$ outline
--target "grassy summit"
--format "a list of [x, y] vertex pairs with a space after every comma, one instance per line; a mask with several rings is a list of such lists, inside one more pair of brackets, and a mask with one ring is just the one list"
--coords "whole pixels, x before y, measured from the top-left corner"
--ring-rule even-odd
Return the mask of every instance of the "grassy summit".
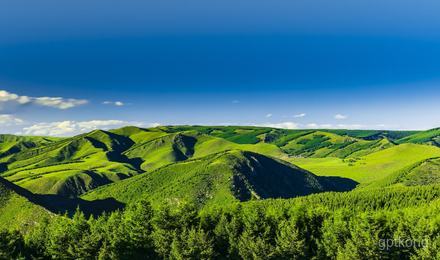
[[[339, 259], [408, 259], [415, 256], [433, 260], [437, 255], [438, 232], [440, 152], [438, 145], [438, 129], [421, 132], [358, 130], [292, 130], [252, 127], [167, 126], [147, 129], [132, 127], [126, 127], [109, 131], [98, 130], [68, 138], [4, 136], [0, 140], [0, 258], [15, 259], [24, 255], [30, 259], [93, 259], [99, 257], [107, 258], [136, 259], [148, 256], [169, 259], [214, 259], [220, 255], [235, 259], [264, 259], [269, 255], [274, 259]], [[399, 237], [430, 241], [427, 248], [412, 247], [407, 250], [380, 251], [376, 240], [384, 236], [389, 239]], [[1, 231], [2, 228], [22, 230], [18, 233]], [[68, 217], [59, 217], [66, 212]]]
[[51, 213], [44, 208], [35, 204], [30, 201], [32, 194], [25, 190], [7, 181], [0, 177], [0, 229], [4, 228], [7, 229], [17, 229], [25, 231], [31, 226], [43, 219], [51, 216]]
[[[440, 155], [439, 149], [435, 143], [438, 138], [438, 129], [421, 132], [358, 130], [290, 130], [259, 127], [211, 126], [166, 126], [146, 129], [131, 126], [109, 131], [96, 130], [89, 133], [67, 138], [23, 137], [8, 135], [0, 136], [0, 175], [12, 182], [35, 193], [62, 195], [68, 197], [75, 197], [101, 186], [129, 178], [141, 174], [152, 173], [167, 166], [196, 159], [204, 160], [215, 154], [232, 150], [247, 151], [293, 163], [317, 175], [349, 178], [360, 183], [364, 186], [390, 178], [408, 167]], [[437, 164], [430, 164], [429, 169], [436, 169]]]
[[112, 197], [123, 202], [132, 202], [144, 196], [159, 204], [165, 201], [174, 202], [189, 201], [200, 205], [209, 204], [223, 204], [238, 201], [273, 198], [288, 198], [307, 195], [318, 192], [335, 190], [336, 191], [349, 190], [355, 187], [356, 183], [347, 179], [318, 177], [307, 171], [285, 162], [256, 153], [234, 150], [214, 154], [199, 158], [172, 164], [162, 167], [152, 172], [139, 175], [132, 178], [99, 188], [86, 194], [83, 198], [88, 199], [102, 199]]

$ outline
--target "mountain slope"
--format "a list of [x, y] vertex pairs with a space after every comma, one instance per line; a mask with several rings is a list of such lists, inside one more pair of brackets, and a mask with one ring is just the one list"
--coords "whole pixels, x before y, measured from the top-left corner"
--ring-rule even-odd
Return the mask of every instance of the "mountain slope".
[[200, 205], [229, 203], [235, 201], [244, 201], [256, 199], [277, 198], [289, 198], [329, 190], [350, 190], [357, 184], [349, 180], [318, 177], [307, 171], [282, 161], [251, 152], [235, 151], [223, 152], [172, 164], [161, 168], [153, 172], [141, 174], [132, 178], [98, 188], [86, 194], [82, 198], [89, 200], [98, 199], [103, 199], [112, 197], [119, 201], [126, 203], [134, 201], [145, 196], [158, 205], [164, 201], [176, 202], [185, 201], [191, 201]]
[[384, 178], [379, 181], [375, 182], [367, 187], [377, 187], [400, 186], [422, 186], [440, 183], [440, 157], [437, 156], [416, 162], [413, 164], [408, 166], [401, 170], [395, 172]]
[[427, 144], [434, 145], [440, 147], [440, 128], [437, 128], [426, 131], [419, 132], [409, 136], [403, 138], [398, 140], [398, 143], [408, 143]]
[[40, 146], [46, 145], [56, 141], [60, 140], [60, 138], [48, 137], [26, 136], [19, 136], [6, 134], [2, 134], [0, 137], [0, 161], [6, 160], [5, 158], [22, 151]]
[[[420, 132], [360, 130], [291, 130], [262, 127], [208, 126], [165, 126], [147, 129], [130, 126], [108, 131], [99, 130], [69, 138], [55, 139], [40, 137], [27, 137], [3, 136], [4, 141], [0, 138], [0, 150], [5, 151], [4, 156], [0, 155], [0, 175], [20, 186], [39, 194], [55, 194], [70, 197], [78, 196], [97, 187], [122, 180], [142, 173], [154, 171], [159, 168], [175, 163], [203, 157], [224, 151], [233, 150], [249, 151], [301, 164], [308, 169], [323, 175], [348, 177], [360, 182], [380, 173], [389, 174], [429, 157], [414, 155], [414, 159], [404, 160], [398, 165], [393, 162], [407, 157], [407, 143], [399, 144], [395, 141], [400, 138], [398, 142], [416, 142], [422, 137], [430, 136], [435, 138], [435, 130]], [[389, 163], [379, 158], [374, 158], [374, 154], [389, 150], [397, 146], [396, 151], [403, 150], [402, 156], [397, 153], [389, 157], [386, 152], [382, 155], [389, 159]], [[363, 166], [363, 160], [378, 162]], [[419, 154], [424, 154], [423, 151], [414, 151]], [[365, 172], [373, 172], [366, 176]]]
[[251, 145], [268, 144], [274, 145], [281, 149], [283, 153], [293, 156], [308, 157], [316, 157], [320, 158], [327, 157], [336, 157], [343, 158], [364, 155], [390, 147], [394, 145], [393, 140], [396, 138], [401, 138], [414, 133], [401, 131], [399, 132], [385, 131], [363, 130], [293, 130], [258, 127], [226, 126], [209, 127], [209, 126], [169, 126], [160, 128], [164, 131], [174, 133], [185, 131], [194, 131], [226, 140], [234, 143]]
[[28, 192], [0, 177], [0, 229], [4, 228], [7, 229], [19, 229], [24, 231], [37, 222], [44, 218], [51, 217], [51, 213], [44, 208], [29, 201], [28, 197], [32, 194]]
[[59, 194], [68, 196], [77, 195], [95, 187], [125, 178], [139, 173], [139, 170], [125, 157], [120, 154], [134, 143], [128, 138], [104, 131], [97, 130], [89, 133], [66, 139], [43, 146], [30, 149], [17, 153], [12, 156], [5, 162], [6, 168], [2, 175], [9, 180], [35, 193], [52, 194]]
[[290, 155], [305, 157], [318, 157], [316, 158], [330, 157], [347, 158], [345, 157], [364, 155], [388, 148], [394, 145], [386, 139], [382, 139], [369, 141], [347, 136], [341, 136], [336, 134], [320, 131], [315, 131], [299, 136], [288, 141], [285, 145], [281, 146], [281, 149]]
[[292, 158], [291, 162], [320, 176], [338, 176], [352, 179], [364, 185], [370, 184], [377, 181], [387, 178], [407, 168], [431, 158], [440, 157], [440, 148], [434, 146], [413, 144], [402, 144], [396, 146], [363, 156], [356, 158], [341, 159], [337, 158]]

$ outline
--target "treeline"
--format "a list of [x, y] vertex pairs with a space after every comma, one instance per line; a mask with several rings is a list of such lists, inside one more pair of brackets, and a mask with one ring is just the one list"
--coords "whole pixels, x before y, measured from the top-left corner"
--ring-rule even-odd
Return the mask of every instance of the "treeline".
[[87, 218], [79, 211], [71, 218], [65, 217], [55, 217], [42, 222], [26, 232], [8, 231], [0, 232], [0, 259], [223, 259], [227, 258], [234, 259], [440, 259], [440, 201], [437, 200], [421, 206], [403, 209], [354, 211], [346, 208], [331, 210], [318, 204], [286, 204], [261, 202], [257, 203], [241, 203], [227, 207], [210, 208], [200, 211], [188, 204], [173, 207], [169, 205], [154, 210], [148, 201], [141, 200], [122, 211], [118, 211], [95, 218]]
[[383, 209], [392, 210], [425, 205], [435, 200], [440, 199], [440, 185], [436, 184], [431, 185], [419, 186], [400, 186], [381, 188], [372, 188], [358, 189], [348, 192], [331, 192], [319, 193], [288, 200], [275, 200], [272, 202], [268, 201], [265, 203], [277, 203], [286, 204], [282, 207], [289, 207], [299, 203], [310, 205], [323, 205], [332, 210], [344, 208], [353, 211], [378, 210]]

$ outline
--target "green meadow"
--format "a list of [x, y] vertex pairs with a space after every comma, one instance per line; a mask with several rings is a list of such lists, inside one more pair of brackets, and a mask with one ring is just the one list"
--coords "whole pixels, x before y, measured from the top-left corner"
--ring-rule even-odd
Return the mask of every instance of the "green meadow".
[[[62, 138], [0, 135], [0, 259], [222, 259], [226, 258], [241, 259], [436, 259], [440, 250], [440, 228], [438, 215], [440, 207], [440, 130], [416, 131], [343, 130], [295, 130], [260, 127], [225, 126], [165, 126], [146, 128], [128, 126], [108, 131], [98, 130], [76, 136]], [[383, 239], [398, 239], [427, 240], [426, 245], [383, 250], [378, 243]]]

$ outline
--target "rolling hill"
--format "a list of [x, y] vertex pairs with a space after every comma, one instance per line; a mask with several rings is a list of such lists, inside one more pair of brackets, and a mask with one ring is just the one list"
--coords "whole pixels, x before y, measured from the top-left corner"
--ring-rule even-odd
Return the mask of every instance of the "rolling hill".
[[[126, 127], [107, 131], [98, 130], [68, 138], [25, 137], [7, 135], [0, 137], [0, 230], [2, 237], [0, 251], [16, 241], [26, 244], [26, 252], [33, 252], [29, 259], [44, 259], [56, 256], [61, 259], [93, 258], [98, 255], [135, 259], [137, 255], [161, 255], [166, 259], [170, 251], [179, 256], [187, 242], [191, 253], [195, 245], [218, 251], [217, 255], [229, 255], [249, 259], [254, 255], [249, 249], [256, 250], [263, 259], [270, 250], [273, 256], [287, 256], [293, 241], [296, 254], [305, 256], [303, 246], [308, 245], [308, 256], [324, 256], [315, 252], [317, 248], [336, 259], [341, 247], [348, 252], [361, 241], [367, 241], [360, 254], [369, 248], [377, 249], [377, 242], [371, 243], [358, 236], [364, 234], [369, 237], [395, 230], [391, 237], [419, 234], [434, 241], [438, 235], [435, 229], [426, 229], [427, 225], [433, 227], [439, 210], [440, 160], [440, 148], [437, 143], [437, 129], [419, 132], [361, 130], [292, 130], [252, 127], [165, 126], [153, 128]], [[11, 251], [9, 246], [2, 253]], [[328, 248], [326, 243], [336, 245]]]
[[311, 171], [320, 176], [339, 176], [352, 179], [362, 184], [362, 186], [385, 180], [407, 168], [431, 158], [435, 158], [440, 156], [440, 149], [434, 146], [413, 144], [402, 144], [396, 146], [360, 157], [343, 159], [333, 157], [323, 158], [296, 158], [289, 160], [307, 170]]
[[60, 140], [60, 138], [49, 137], [19, 136], [6, 134], [2, 134], [0, 137], [0, 159], [5, 160], [2, 158], [8, 157], [12, 155], [28, 149], [46, 145], [56, 141]]
[[[89, 133], [67, 138], [25, 137], [6, 135], [0, 136], [0, 175], [12, 182], [34, 193], [60, 195], [67, 197], [76, 197], [98, 187], [120, 181], [140, 174], [151, 173], [166, 166], [191, 160], [207, 158], [211, 155], [232, 150], [248, 151], [293, 163], [317, 175], [349, 178], [365, 186], [377, 182], [378, 186], [384, 186], [378, 181], [389, 179], [399, 174], [399, 172], [413, 165], [438, 156], [438, 149], [435, 142], [439, 129], [419, 132], [410, 131], [342, 130], [291, 130], [262, 127], [208, 126], [164, 126], [148, 129], [129, 126], [108, 131], [96, 130]], [[429, 168], [436, 168], [437, 164], [430, 164]]]
[[44, 208], [32, 202], [32, 194], [29, 192], [7, 181], [0, 177], [0, 229], [16, 229], [25, 231], [31, 226], [42, 219], [51, 217], [51, 213]]
[[327, 157], [336, 157], [343, 158], [362, 155], [385, 149], [394, 145], [394, 141], [400, 138], [408, 136], [416, 132], [395, 131], [397, 132], [387, 131], [349, 130], [292, 130], [256, 127], [216, 127], [194, 126], [178, 126], [176, 127], [160, 127], [164, 131], [177, 133], [183, 131], [196, 131], [211, 136], [217, 137], [234, 143], [241, 144], [255, 145], [262, 144], [271, 144], [276, 146], [284, 153], [289, 156], [300, 157], [316, 157], [320, 158]]
[[127, 158], [119, 154], [133, 143], [130, 139], [109, 132], [97, 130], [87, 134], [65, 139], [42, 146], [22, 151], [13, 155], [3, 162], [6, 168], [2, 175], [9, 180], [36, 193], [53, 194], [57, 194], [69, 196], [80, 194], [92, 188], [128, 177], [138, 173], [138, 171]]
[[406, 137], [402, 138], [397, 141], [400, 143], [410, 143], [425, 144], [434, 145], [440, 147], [440, 128], [431, 129], [431, 130], [415, 133]]
[[81, 197], [90, 200], [112, 198], [127, 203], [135, 201], [141, 197], [145, 197], [158, 204], [164, 201], [173, 202], [190, 201], [200, 205], [226, 204], [236, 201], [243, 201], [273, 198], [290, 198], [325, 191], [339, 191], [350, 190], [357, 186], [355, 182], [347, 179], [318, 177], [307, 171], [283, 161], [252, 152], [233, 150], [218, 153], [195, 159], [188, 160], [162, 167], [152, 172], [143, 174], [96, 189]]
[[158, 129], [144, 129], [132, 127], [127, 127], [111, 131], [103, 131], [99, 130], [89, 133], [61, 140], [50, 144], [21, 151], [5, 159], [3, 163], [4, 167], [2, 175], [9, 180], [35, 193], [46, 194], [55, 194], [74, 197], [94, 188], [145, 172], [149, 172], [165, 165], [222, 151], [233, 149], [238, 149], [254, 151], [283, 158], [283, 153], [277, 146], [262, 143], [253, 145], [233, 143], [224, 139], [206, 135], [193, 131], [174, 133], [168, 133]]

